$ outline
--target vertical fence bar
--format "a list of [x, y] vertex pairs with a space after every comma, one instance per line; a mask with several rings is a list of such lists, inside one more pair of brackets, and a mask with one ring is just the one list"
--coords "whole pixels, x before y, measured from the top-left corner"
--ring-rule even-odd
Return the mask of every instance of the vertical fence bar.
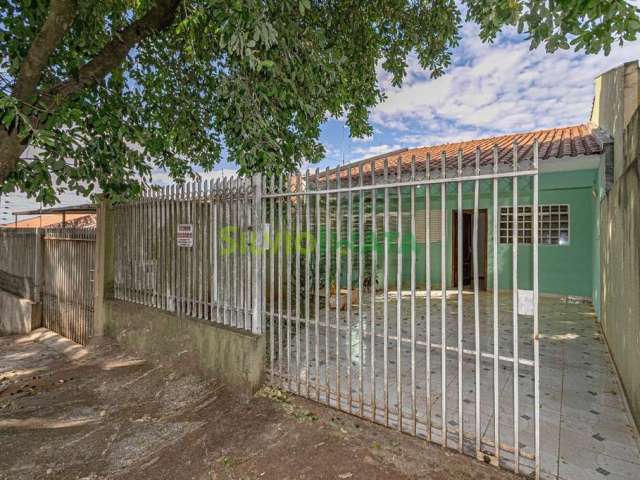
[[[377, 243], [378, 239], [377, 232], [377, 223], [376, 200], [377, 191], [374, 187], [371, 192], [371, 269], [369, 281], [370, 287], [370, 348], [370, 362], [371, 366], [370, 379], [371, 398], [372, 420], [376, 421], [376, 350], [375, 346], [376, 340], [376, 323], [375, 306], [377, 282]], [[371, 184], [375, 187], [375, 179], [376, 175], [375, 166], [375, 160], [371, 160], [370, 164], [371, 174]]]
[[[411, 261], [410, 272], [411, 294], [410, 306], [411, 312], [411, 397], [412, 434], [415, 436], [417, 432], [417, 416], [416, 393], [416, 270], [416, 187], [413, 185], [410, 189], [410, 227], [411, 231], [410, 248], [410, 255]], [[416, 159], [414, 154], [411, 159], [411, 181], [416, 181]]]
[[213, 180], [209, 181], [207, 178], [204, 183], [202, 203], [202, 215], [201, 220], [204, 225], [202, 246], [203, 256], [203, 267], [202, 265], [204, 287], [203, 285], [204, 305], [204, 316], [205, 320], [211, 321], [213, 316], [213, 263], [213, 212], [211, 199], [212, 195], [211, 190], [213, 186]]
[[202, 215], [201, 220], [204, 225], [202, 241], [203, 261], [202, 267], [203, 283], [204, 316], [205, 320], [211, 321], [213, 310], [213, 297], [211, 294], [213, 289], [213, 208], [211, 198], [212, 198], [213, 180], [206, 180], [204, 184], [203, 197], [201, 200], [202, 204]]
[[237, 189], [237, 180], [231, 177], [228, 182], [228, 187], [226, 199], [229, 218], [228, 219], [228, 226], [231, 245], [229, 246], [228, 259], [229, 264], [227, 273], [228, 277], [227, 302], [227, 308], [229, 312], [229, 324], [234, 327], [237, 326], [237, 277], [236, 273], [237, 243], [236, 210], [236, 204], [235, 200]]
[[[210, 253], [210, 260], [212, 273], [210, 285], [211, 289], [210, 295], [211, 301], [211, 321], [220, 322], [219, 309], [218, 286], [218, 240], [217, 236], [218, 232], [218, 210], [219, 202], [218, 198], [219, 184], [219, 179], [216, 179], [215, 183], [210, 183], [209, 199], [208, 199], [210, 211], [209, 214], [211, 224]], [[215, 318], [214, 315], [214, 307], [215, 309]]]
[[[287, 348], [287, 385], [292, 389], [291, 382], [292, 369], [291, 360], [292, 325], [291, 312], [291, 306], [292, 294], [291, 283], [292, 267], [291, 236], [292, 215], [291, 208], [291, 203], [296, 197], [289, 195], [285, 197], [286, 205], [286, 227], [284, 235], [285, 246], [284, 253], [286, 257], [286, 272], [285, 276], [286, 282], [286, 287], [284, 291], [286, 295], [286, 326], [287, 334], [286, 338]], [[286, 191], [291, 194], [292, 186], [292, 178], [289, 174], [286, 178]]]
[[[283, 203], [286, 197], [279, 197], [278, 202], [278, 237], [278, 296], [278, 354], [279, 376], [281, 384], [284, 382], [283, 371], [283, 333], [282, 316], [283, 308], [282, 303], [284, 291], [283, 250], [284, 252], [285, 235], [283, 223]], [[279, 192], [284, 192], [283, 178], [281, 175], [279, 181]]]
[[[196, 277], [198, 301], [197, 302], [197, 318], [204, 319], [204, 292], [206, 292], [205, 285], [204, 265], [205, 263], [205, 231], [207, 222], [203, 221], [203, 185], [200, 178], [197, 183], [197, 191], [195, 204], [194, 221], [193, 223], [196, 260], [195, 271]], [[204, 187], [206, 190], [206, 182]]]
[[150, 188], [148, 193], [149, 197], [149, 209], [146, 221], [149, 226], [150, 259], [148, 264], [151, 271], [149, 272], [150, 294], [150, 306], [159, 308], [159, 300], [157, 276], [159, 269], [159, 264], [160, 256], [157, 247], [159, 239], [159, 224], [157, 214], [157, 192], [154, 188]]
[[340, 324], [341, 318], [340, 314], [341, 302], [341, 250], [342, 246], [341, 227], [341, 196], [340, 191], [342, 168], [339, 166], [337, 175], [336, 210], [336, 284], [335, 288], [336, 292], [336, 303], [335, 307], [336, 321], [336, 389], [337, 407], [341, 409], [341, 383], [340, 374], [341, 370], [340, 361]]
[[536, 480], [540, 479], [540, 466], [541, 462], [540, 453], [540, 400], [539, 339], [539, 298], [538, 270], [539, 254], [539, 232], [538, 228], [539, 224], [539, 172], [538, 168], [539, 164], [538, 140], [536, 139], [533, 146], [533, 168], [535, 172], [533, 176], [533, 204], [532, 208], [533, 220], [532, 224], [533, 234], [533, 330], [534, 366], [534, 428], [535, 436], [534, 440], [535, 444], [534, 448], [535, 456], [535, 476]]
[[352, 254], [352, 233], [353, 229], [352, 210], [353, 197], [352, 190], [352, 169], [348, 166], [348, 171], [347, 226], [347, 301], [346, 309], [347, 311], [347, 330], [346, 334], [347, 350], [347, 381], [349, 390], [347, 397], [349, 414], [352, 412], [352, 368], [351, 368], [353, 356], [352, 347], [352, 283], [353, 277]]
[[388, 161], [385, 157], [384, 162], [384, 204], [383, 227], [384, 242], [383, 287], [383, 341], [384, 345], [383, 352], [383, 371], [384, 381], [383, 385], [384, 389], [384, 422], [387, 427], [389, 426], [389, 402], [388, 379], [388, 292], [389, 247], [389, 199], [388, 176]]
[[[518, 228], [519, 221], [518, 208], [518, 179], [515, 175], [512, 180], [513, 190], [512, 202], [513, 214], [512, 246], [513, 278], [513, 368], [513, 398], [514, 460], [514, 471], [519, 474], [520, 453], [519, 438], [519, 353], [518, 349], [519, 345], [518, 318], [518, 245], [519, 241], [518, 236], [519, 231]], [[513, 171], [518, 172], [518, 145], [514, 141], [513, 146]]]
[[161, 295], [161, 305], [164, 310], [169, 310], [169, 306], [168, 277], [170, 268], [169, 265], [169, 250], [168, 246], [170, 237], [168, 229], [167, 212], [167, 201], [168, 191], [167, 186], [163, 186], [160, 191], [159, 205], [160, 211], [162, 239], [161, 249], [162, 263], [161, 281], [162, 285]]
[[171, 255], [170, 263], [171, 267], [170, 278], [170, 284], [172, 307], [172, 312], [177, 312], [177, 295], [176, 286], [177, 264], [177, 245], [175, 237], [176, 231], [176, 213], [177, 203], [175, 195], [175, 185], [171, 185], [169, 192], [169, 203], [168, 208], [169, 212], [169, 224], [171, 243], [170, 241]]
[[[446, 262], [447, 258], [446, 237], [446, 227], [447, 223], [446, 206], [446, 183], [442, 183], [441, 186], [441, 364], [441, 386], [442, 428], [442, 445], [448, 447], [447, 416], [447, 400], [446, 377], [447, 332], [446, 311], [447, 298], [446, 283]], [[442, 179], [446, 178], [446, 153], [442, 151], [441, 162], [441, 175]]]
[[[316, 235], [315, 260], [315, 293], [314, 297], [315, 317], [314, 331], [315, 335], [315, 377], [316, 401], [320, 402], [320, 340], [319, 336], [320, 312], [320, 288], [321, 244], [321, 231], [320, 227], [321, 217], [321, 198], [320, 194], [319, 169], [316, 167], [314, 180], [315, 198], [315, 231]], [[328, 180], [325, 176], [325, 180], [328, 184]]]
[[244, 319], [245, 307], [244, 303], [245, 293], [243, 255], [244, 248], [241, 243], [242, 237], [242, 230], [244, 223], [243, 204], [243, 181], [240, 177], [236, 177], [232, 200], [234, 211], [234, 243], [235, 247], [234, 256], [234, 271], [233, 276], [235, 280], [234, 287], [234, 300], [235, 322], [234, 326], [237, 328], [244, 328]]
[[[476, 458], [481, 459], [481, 429], [480, 424], [481, 408], [480, 404], [481, 400], [480, 383], [481, 355], [480, 332], [479, 292], [478, 253], [479, 203], [479, 182], [476, 178], [474, 182], [473, 239], [473, 244], [472, 248], [473, 252], [473, 277], [474, 299], [474, 315], [475, 363], [475, 436]], [[480, 148], [476, 147], [474, 171], [477, 177], [480, 173]]]
[[462, 193], [463, 187], [462, 176], [463, 172], [462, 167], [463, 153], [461, 149], [458, 152], [458, 169], [457, 173], [458, 177], [457, 186], [458, 205], [457, 226], [457, 280], [458, 294], [457, 317], [458, 322], [457, 327], [457, 345], [458, 367], [458, 449], [463, 452], [464, 435], [463, 398], [463, 292], [464, 275], [463, 254], [463, 216], [464, 218]]
[[[402, 433], [403, 425], [402, 378], [402, 286], [403, 248], [402, 241], [403, 237], [402, 226], [402, 188], [397, 186], [397, 242], [396, 295], [396, 333], [397, 337], [396, 356], [396, 377], [397, 383], [396, 388], [397, 392], [398, 414], [398, 430]], [[396, 182], [401, 182], [402, 178], [402, 164], [401, 157], [397, 158], [397, 167]]]
[[191, 226], [193, 244], [191, 248], [187, 250], [188, 261], [187, 266], [187, 270], [188, 300], [188, 315], [193, 316], [197, 316], [197, 289], [194, 280], [197, 279], [197, 275], [194, 269], [195, 258], [197, 249], [195, 231], [194, 218], [196, 191], [196, 183], [193, 182], [188, 183], [187, 189], [189, 200], [187, 204], [188, 213], [187, 216], [188, 222]]
[[[253, 216], [256, 213], [255, 208], [252, 209], [255, 192], [254, 177], [245, 180], [244, 194], [242, 199], [243, 205], [243, 213], [244, 223], [240, 238], [243, 258], [245, 264], [244, 285], [242, 289], [245, 291], [244, 300], [245, 305], [244, 316], [244, 328], [249, 331], [253, 331], [254, 327], [253, 303], [255, 292], [258, 286], [254, 284], [255, 273], [253, 269], [254, 265], [252, 255], [252, 235], [257, 227], [257, 218]], [[260, 327], [255, 327], [259, 330]]]
[[[295, 239], [292, 246], [295, 250], [295, 310], [296, 322], [295, 326], [296, 346], [296, 363], [295, 367], [296, 375], [296, 393], [300, 394], [300, 364], [301, 360], [300, 355], [300, 328], [301, 324], [300, 320], [301, 310], [300, 306], [301, 284], [300, 251], [298, 241], [301, 232], [300, 205], [304, 198], [301, 194], [292, 198], [295, 202], [295, 214], [296, 218], [295, 227]], [[296, 176], [296, 191], [298, 194], [301, 190], [301, 177], [299, 173]]]
[[254, 334], [262, 334], [264, 331], [263, 325], [264, 311], [264, 285], [266, 277], [264, 273], [265, 264], [264, 259], [265, 252], [264, 243], [264, 208], [262, 203], [263, 187], [263, 178], [259, 173], [253, 177], [254, 190], [252, 202], [253, 204], [253, 232], [255, 236], [253, 252], [249, 251], [253, 256], [253, 262], [252, 266], [253, 274], [253, 316], [251, 330]]
[[[178, 273], [179, 289], [179, 295], [180, 299], [179, 304], [179, 311], [180, 315], [186, 314], [186, 309], [185, 298], [186, 294], [185, 285], [185, 269], [186, 261], [184, 247], [178, 247], [179, 267]], [[185, 222], [185, 215], [186, 205], [185, 201], [186, 195], [186, 185], [180, 185], [180, 191], [178, 207], [179, 208], [176, 227]]]
[[326, 191], [325, 198], [326, 233], [325, 262], [325, 376], [326, 398], [326, 403], [330, 405], [330, 389], [329, 366], [330, 357], [329, 352], [330, 322], [330, 291], [331, 255], [331, 241], [332, 235], [331, 230], [330, 195], [328, 192], [330, 188], [329, 175], [329, 168], [327, 167], [325, 171], [325, 175], [326, 183], [325, 187]]
[[[493, 288], [493, 367], [494, 419], [494, 434], [496, 463], [500, 465], [500, 417], [499, 398], [500, 394], [499, 373], [499, 293], [498, 251], [499, 231], [498, 178], [494, 176], [492, 183], [493, 206], [492, 210], [492, 266]], [[499, 172], [498, 165], [499, 158], [498, 151], [498, 147], [494, 145], [492, 150], [493, 162], [493, 173], [495, 175]]]
[[[431, 315], [431, 206], [430, 202], [431, 192], [431, 184], [427, 184], [425, 188], [425, 197], [424, 201], [425, 213], [425, 274], [426, 278], [425, 291], [425, 327], [426, 349], [425, 353], [426, 357], [426, 381], [425, 385], [426, 395], [426, 437], [428, 441], [432, 441], [431, 414]], [[431, 179], [431, 154], [427, 153], [425, 161], [425, 178], [427, 181]]]
[[182, 276], [180, 271], [181, 267], [181, 249], [178, 245], [177, 240], [178, 226], [181, 221], [181, 194], [182, 186], [178, 185], [172, 185], [172, 192], [173, 202], [172, 213], [173, 218], [172, 227], [174, 238], [173, 246], [174, 252], [174, 268], [173, 281], [174, 303], [174, 310], [179, 316], [181, 312], [181, 280]]
[[[364, 281], [363, 282], [364, 272], [364, 194], [361, 189], [358, 194], [359, 195], [358, 228], [358, 292], [357, 296], [358, 304], [358, 334], [359, 338], [358, 345], [359, 350], [358, 354], [359, 364], [359, 416], [364, 416], [364, 387], [363, 376], [364, 360], [363, 355], [364, 329], [363, 296], [362, 296]], [[358, 173], [358, 183], [361, 188], [363, 185], [363, 164], [360, 162]]]
[[152, 269], [153, 255], [152, 235], [153, 221], [152, 223], [153, 207], [152, 191], [149, 187], [145, 193], [144, 204], [142, 215], [145, 243], [145, 254], [143, 262], [144, 282], [145, 288], [144, 305], [153, 306], [154, 298]]
[[[312, 286], [311, 269], [311, 246], [310, 244], [312, 236], [311, 231], [311, 216], [310, 205], [313, 197], [308, 195], [303, 197], [305, 205], [305, 264], [304, 273], [305, 283], [304, 287], [305, 323], [305, 393], [308, 398], [310, 395], [309, 386], [310, 376], [309, 372], [310, 366], [310, 341], [309, 330], [311, 326], [310, 303], [310, 291]], [[305, 173], [304, 189], [310, 191], [310, 181], [308, 168]], [[298, 248], [300, 248], [301, 241], [298, 241]]]
[[[276, 203], [275, 198], [271, 197], [269, 207], [269, 242], [270, 270], [269, 274], [270, 286], [269, 291], [270, 323], [270, 376], [273, 381], [275, 369], [275, 328], [277, 320], [276, 314], [275, 293], [276, 288], [275, 267], [276, 260], [275, 257], [276, 248], [275, 238], [276, 216]], [[270, 185], [270, 193], [276, 192], [276, 177], [272, 175]]]
[[[222, 299], [223, 317], [223, 321], [225, 325], [232, 325], [232, 320], [230, 307], [231, 299], [231, 259], [233, 252], [228, 245], [221, 252], [224, 258], [223, 265], [223, 295]], [[231, 196], [231, 179], [223, 178], [222, 193], [223, 220], [225, 235], [228, 239], [232, 229], [231, 220], [230, 198]]]
[[222, 282], [220, 278], [220, 272], [223, 264], [220, 250], [218, 234], [224, 219], [222, 213], [222, 198], [221, 193], [222, 187], [222, 183], [220, 179], [216, 179], [213, 193], [211, 201], [213, 202], [213, 237], [212, 241], [213, 257], [213, 271], [214, 269], [212, 298], [215, 303], [216, 314], [215, 315], [216, 322], [222, 324], [223, 320], [224, 310], [221, 310], [221, 288]]

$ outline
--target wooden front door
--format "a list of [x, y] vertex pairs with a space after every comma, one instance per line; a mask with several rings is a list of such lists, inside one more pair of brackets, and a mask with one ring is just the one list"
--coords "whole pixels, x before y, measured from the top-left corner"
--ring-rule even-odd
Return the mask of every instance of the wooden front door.
[[[458, 211], [454, 210], [453, 212], [452, 224], [453, 236], [452, 261], [453, 287], [456, 288], [458, 284], [458, 247], [462, 247], [463, 283], [464, 288], [473, 288], [473, 210], [464, 210], [462, 221], [463, 225], [462, 242], [458, 242]], [[486, 209], [479, 209], [478, 222], [478, 277], [480, 290], [486, 290], [487, 286], [487, 247], [488, 215]]]

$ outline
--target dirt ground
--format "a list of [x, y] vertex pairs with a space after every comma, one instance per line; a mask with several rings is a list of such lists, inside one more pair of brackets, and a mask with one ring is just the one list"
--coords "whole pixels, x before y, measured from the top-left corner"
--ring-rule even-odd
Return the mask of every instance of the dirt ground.
[[41, 329], [27, 336], [0, 337], [0, 479], [172, 479], [410, 479], [512, 479], [517, 477], [469, 458], [316, 404], [267, 388], [251, 398], [242, 397], [214, 381], [204, 381], [189, 373], [188, 351], [159, 365], [145, 362], [124, 353], [113, 343], [103, 342], [86, 350]]

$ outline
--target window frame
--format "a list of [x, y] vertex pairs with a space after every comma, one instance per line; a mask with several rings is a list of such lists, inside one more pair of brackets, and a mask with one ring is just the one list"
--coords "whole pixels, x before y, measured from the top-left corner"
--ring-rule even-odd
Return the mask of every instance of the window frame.
[[[571, 205], [564, 203], [552, 203], [550, 204], [539, 204], [538, 207], [538, 246], [563, 247], [571, 246]], [[549, 215], [556, 212], [551, 211], [551, 207], [559, 207], [558, 216], [566, 213], [559, 208], [566, 207], [567, 223], [566, 231], [567, 237], [565, 243], [560, 243], [560, 227], [559, 222], [564, 221], [558, 218], [558, 243], [546, 243], [542, 241], [543, 236], [541, 231], [542, 227], [541, 225], [543, 214], [541, 210], [546, 207], [550, 210], [544, 214]], [[513, 217], [510, 211], [514, 208], [510, 205], [500, 205], [498, 232], [500, 245], [513, 245], [513, 239], [511, 234]], [[529, 235], [527, 235], [527, 230], [518, 232], [518, 245], [533, 245], [533, 232], [532, 205], [518, 205], [518, 209], [525, 208], [529, 209], [531, 227]], [[509, 225], [509, 229], [508, 241], [503, 240], [503, 215], [510, 217], [506, 220]], [[532, 239], [529, 241], [524, 241], [521, 237], [527, 238], [528, 236]], [[555, 220], [548, 220], [551, 223]], [[524, 215], [528, 214], [525, 210]]]

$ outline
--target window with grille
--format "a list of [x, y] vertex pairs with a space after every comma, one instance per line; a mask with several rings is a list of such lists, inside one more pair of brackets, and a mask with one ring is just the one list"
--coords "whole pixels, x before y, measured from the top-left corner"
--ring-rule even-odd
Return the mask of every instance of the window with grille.
[[[568, 245], [570, 240], [570, 211], [568, 205], [540, 205], [539, 210], [538, 229], [539, 243], [545, 245]], [[532, 206], [518, 206], [518, 243], [531, 244], [533, 240], [532, 233]], [[513, 243], [513, 207], [501, 207], [500, 214], [500, 243], [505, 244], [509, 244]]]

